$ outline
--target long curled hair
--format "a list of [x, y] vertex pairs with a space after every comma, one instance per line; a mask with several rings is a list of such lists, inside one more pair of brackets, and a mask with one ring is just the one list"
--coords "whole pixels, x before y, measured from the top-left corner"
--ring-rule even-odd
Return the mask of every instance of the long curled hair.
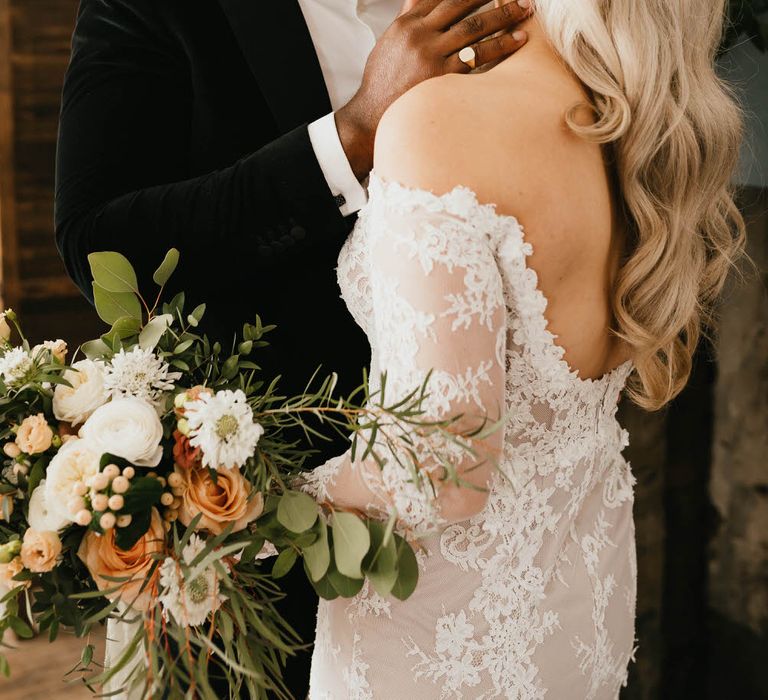
[[733, 198], [731, 180], [736, 167], [743, 126], [741, 112], [731, 93], [715, 73], [715, 57], [723, 34], [727, 0], [535, 0], [536, 14], [555, 49], [592, 95], [596, 121], [587, 127], [575, 120], [577, 106], [566, 116], [569, 127], [583, 138], [609, 145], [630, 228], [629, 242], [614, 284], [614, 332], [632, 348], [636, 371], [628, 386], [631, 398], [646, 409], [659, 409], [683, 389], [692, 370], [692, 357], [704, 329], [712, 327], [715, 304], [731, 267], [744, 251], [745, 225]]

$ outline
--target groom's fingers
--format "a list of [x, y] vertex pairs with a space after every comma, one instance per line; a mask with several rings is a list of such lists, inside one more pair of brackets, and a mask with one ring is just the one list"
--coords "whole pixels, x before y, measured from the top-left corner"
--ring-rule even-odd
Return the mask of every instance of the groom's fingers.
[[403, 14], [407, 12], [411, 12], [415, 15], [423, 17], [427, 15], [439, 4], [447, 0], [404, 0], [404, 3], [400, 13]]
[[[475, 11], [488, 4], [488, 0], [441, 0], [430, 11], [427, 19], [430, 23], [446, 30], [458, 24], [461, 31], [461, 25], [468, 23], [471, 27], [476, 21], [477, 15], [469, 16]], [[531, 10], [530, 0], [522, 0], [523, 3], [514, 1], [506, 2], [499, 7], [483, 14], [507, 18], [512, 23], [520, 22], [530, 14]]]
[[[498, 61], [507, 57], [522, 47], [527, 42], [527, 34], [523, 31], [517, 31], [510, 33], [505, 33], [471, 45], [475, 52], [475, 66], [478, 67]], [[457, 52], [448, 57], [446, 64], [447, 71], [453, 73], [467, 73], [473, 69], [460, 59]]]
[[483, 40], [499, 32], [511, 29], [527, 16], [516, 2], [505, 4], [496, 9], [478, 14], [473, 15], [454, 25], [440, 39], [444, 47], [446, 56], [460, 50], [464, 47]]

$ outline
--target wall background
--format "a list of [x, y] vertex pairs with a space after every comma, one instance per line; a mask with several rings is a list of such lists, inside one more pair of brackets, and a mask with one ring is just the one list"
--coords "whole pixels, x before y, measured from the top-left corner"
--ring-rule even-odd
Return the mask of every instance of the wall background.
[[[739, 86], [751, 117], [740, 177], [742, 206], [750, 221], [750, 253], [761, 271], [742, 281], [734, 279], [723, 303], [720, 338], [700, 349], [691, 385], [666, 412], [650, 415], [628, 405], [621, 406], [622, 421], [632, 435], [629, 456], [637, 479], [636, 514], [639, 566], [638, 653], [624, 697], [631, 700], [665, 698], [738, 698], [748, 700], [768, 698], [768, 476], [768, 194], [765, 170], [768, 165], [768, 61], [746, 42], [728, 54], [722, 68]], [[52, 229], [55, 143], [60, 86], [67, 60], [77, 0], [0, 0], [0, 291], [4, 304], [19, 310], [32, 341], [61, 336], [79, 343], [103, 331], [97, 317], [67, 278], [55, 248]], [[57, 673], [40, 676], [38, 692], [61, 692]], [[46, 660], [45, 645], [35, 644], [29, 653]], [[28, 681], [23, 697], [35, 697]]]

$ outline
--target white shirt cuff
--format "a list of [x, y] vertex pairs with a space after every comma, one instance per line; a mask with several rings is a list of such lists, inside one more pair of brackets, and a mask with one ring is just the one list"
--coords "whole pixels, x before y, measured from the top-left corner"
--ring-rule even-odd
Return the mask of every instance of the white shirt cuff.
[[336, 125], [334, 112], [323, 117], [309, 124], [308, 129], [310, 140], [321, 169], [332, 193], [337, 199], [342, 215], [347, 216], [360, 210], [367, 203], [367, 195], [366, 191], [354, 174], [341, 144]]

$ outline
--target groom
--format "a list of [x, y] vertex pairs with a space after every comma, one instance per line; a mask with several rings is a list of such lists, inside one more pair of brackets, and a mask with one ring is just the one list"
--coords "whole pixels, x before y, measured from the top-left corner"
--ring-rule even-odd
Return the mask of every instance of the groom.
[[[336, 257], [366, 198], [363, 183], [372, 166], [374, 134], [382, 113], [399, 95], [427, 78], [494, 62], [511, 54], [525, 41], [513, 28], [529, 11], [527, 0], [474, 14], [489, 0], [406, 0], [320, 0], [81, 0], [63, 93], [57, 161], [56, 239], [70, 276], [91, 299], [88, 253], [100, 250], [119, 250], [135, 264], [142, 287], [151, 290], [151, 273], [171, 246], [181, 249], [181, 260], [173, 285], [187, 292], [189, 305], [207, 301], [207, 333], [225, 340], [256, 313], [278, 326], [259, 359], [266, 375], [281, 373], [283, 392], [298, 393], [317, 365], [341, 375], [341, 391], [354, 387], [369, 356], [365, 341], [340, 299], [335, 276]], [[316, 596], [299, 569], [283, 583], [288, 597], [280, 610], [307, 642], [313, 638]], [[310, 653], [292, 659], [285, 675], [296, 698], [306, 696]]]

